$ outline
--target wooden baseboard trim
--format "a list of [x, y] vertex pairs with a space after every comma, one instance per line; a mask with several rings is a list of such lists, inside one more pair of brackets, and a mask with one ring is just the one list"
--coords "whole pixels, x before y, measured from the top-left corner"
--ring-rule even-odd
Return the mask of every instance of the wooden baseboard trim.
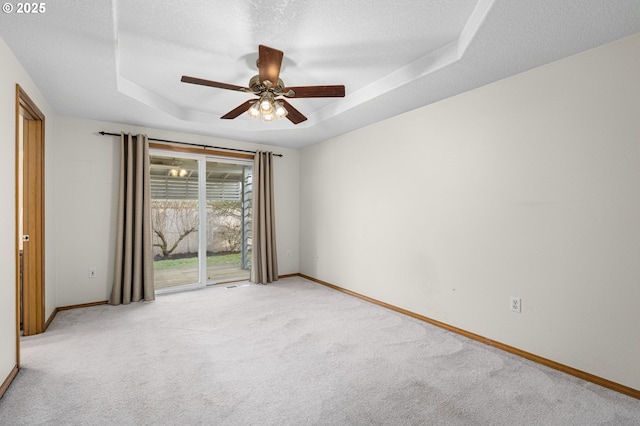
[[332, 284], [301, 273], [298, 276], [347, 294], [411, 317], [428, 323], [463, 336], [502, 350], [559, 371], [593, 383], [598, 385], [635, 398], [640, 400], [640, 390], [635, 389], [557, 362], [522, 350], [459, 328], [433, 319], [389, 304]]
[[44, 331], [46, 331], [52, 322], [56, 315], [59, 310], [57, 307], [52, 313], [46, 322], [44, 326]]
[[101, 301], [88, 303], [59, 307], [55, 310], [58, 311], [70, 310], [72, 309], [83, 308], [102, 305], [108, 304], [108, 301], [104, 300], [106, 301]]
[[59, 311], [69, 310], [73, 309], [82, 308], [93, 306], [103, 305], [108, 303], [108, 301], [100, 301], [98, 302], [94, 302], [82, 304], [65, 306], [61, 307], [57, 307], [52, 313], [46, 322], [44, 327], [44, 331], [46, 331], [52, 322]]
[[19, 371], [19, 369], [18, 365], [15, 365], [8, 376], [4, 381], [0, 387], [0, 398], [2, 398]]

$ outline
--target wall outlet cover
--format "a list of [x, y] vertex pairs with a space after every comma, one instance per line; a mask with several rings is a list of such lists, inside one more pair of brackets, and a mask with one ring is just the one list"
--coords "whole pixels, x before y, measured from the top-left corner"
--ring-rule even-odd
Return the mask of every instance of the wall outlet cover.
[[515, 297], [512, 296], [510, 299], [510, 310], [513, 312], [521, 313], [521, 298]]

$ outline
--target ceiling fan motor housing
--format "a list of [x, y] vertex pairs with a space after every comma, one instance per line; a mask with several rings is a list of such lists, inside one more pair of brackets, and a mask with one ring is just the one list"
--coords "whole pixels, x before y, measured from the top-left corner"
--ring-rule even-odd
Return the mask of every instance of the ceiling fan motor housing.
[[265, 82], [260, 82], [260, 75], [256, 75], [250, 79], [249, 86], [254, 93], [258, 95], [270, 89], [275, 94], [281, 93], [283, 88], [285, 87], [283, 80], [279, 78], [276, 86], [274, 88], [273, 84], [264, 84], [269, 80], [265, 80]]

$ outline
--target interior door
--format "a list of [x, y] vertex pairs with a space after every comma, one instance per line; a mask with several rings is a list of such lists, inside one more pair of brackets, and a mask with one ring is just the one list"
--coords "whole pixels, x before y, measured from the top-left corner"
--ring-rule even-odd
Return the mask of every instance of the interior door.
[[21, 88], [17, 86], [16, 176], [17, 232], [17, 267], [17, 304], [19, 315], [19, 320], [22, 324], [23, 335], [27, 336], [40, 333], [45, 330], [44, 252], [44, 115]]

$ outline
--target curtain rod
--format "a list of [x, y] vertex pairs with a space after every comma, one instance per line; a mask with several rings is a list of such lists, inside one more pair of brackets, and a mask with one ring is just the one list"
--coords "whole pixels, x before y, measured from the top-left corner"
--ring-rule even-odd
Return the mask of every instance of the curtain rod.
[[[149, 141], [152, 141], [168, 143], [183, 145], [192, 146], [202, 148], [206, 150], [207, 148], [212, 149], [220, 149], [230, 151], [241, 152], [255, 154], [256, 151], [247, 150], [231, 148], [212, 146], [201, 144], [190, 143], [186, 142], [176, 141], [161, 139], [152, 138], [148, 138]], [[116, 136], [122, 136], [119, 134], [100, 131], [99, 134], [105, 136], [103, 135]], [[282, 157], [284, 155], [279, 154], [273, 153], [273, 156]]]

